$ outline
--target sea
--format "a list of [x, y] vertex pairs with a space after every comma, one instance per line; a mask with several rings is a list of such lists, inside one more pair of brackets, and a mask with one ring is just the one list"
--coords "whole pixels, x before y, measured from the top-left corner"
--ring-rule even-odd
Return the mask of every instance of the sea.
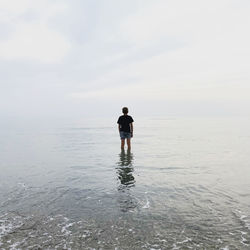
[[116, 118], [88, 118], [73, 122], [67, 121], [55, 124], [46, 122], [0, 124], [0, 249], [112, 249], [116, 250], [129, 249], [221, 249], [225, 250], [238, 249], [250, 249], [250, 117], [133, 117], [135, 121], [131, 151], [121, 150]]

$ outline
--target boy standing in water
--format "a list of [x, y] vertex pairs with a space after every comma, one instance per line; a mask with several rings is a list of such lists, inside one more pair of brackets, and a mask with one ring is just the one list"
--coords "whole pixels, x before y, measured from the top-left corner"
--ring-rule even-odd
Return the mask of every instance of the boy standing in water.
[[124, 150], [125, 138], [127, 141], [128, 150], [132, 149], [131, 148], [131, 144], [130, 140], [133, 136], [133, 123], [134, 121], [132, 117], [128, 115], [128, 109], [127, 107], [123, 107], [122, 109], [123, 115], [119, 117], [118, 122], [117, 120], [118, 125], [118, 129], [120, 134], [121, 142], [121, 149]]

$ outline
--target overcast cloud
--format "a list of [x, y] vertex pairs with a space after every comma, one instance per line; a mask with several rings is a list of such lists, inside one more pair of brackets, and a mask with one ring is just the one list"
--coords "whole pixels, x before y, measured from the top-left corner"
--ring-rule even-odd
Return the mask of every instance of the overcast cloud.
[[143, 115], [215, 115], [250, 115], [250, 14], [250, 2], [246, 0], [212, 0], [208, 1], [194, 0], [156, 0], [108, 0], [102, 1], [90, 0], [86, 1], [78, 0], [0, 0], [0, 72], [1, 76], [0, 89], [0, 113], [1, 117], [10, 116], [29, 117], [46, 116], [98, 116], [106, 113], [110, 115], [117, 114], [122, 106], [127, 105], [136, 116]]

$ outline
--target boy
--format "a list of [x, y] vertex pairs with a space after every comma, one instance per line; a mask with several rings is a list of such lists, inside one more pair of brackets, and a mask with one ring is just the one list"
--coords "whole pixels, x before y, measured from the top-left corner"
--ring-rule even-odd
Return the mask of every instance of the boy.
[[124, 150], [125, 138], [127, 141], [128, 150], [132, 149], [131, 148], [131, 144], [130, 140], [133, 136], [133, 123], [134, 121], [132, 117], [128, 115], [128, 109], [127, 107], [123, 107], [122, 109], [123, 115], [119, 117], [118, 122], [117, 120], [118, 125], [118, 129], [120, 134], [121, 142], [121, 149]]

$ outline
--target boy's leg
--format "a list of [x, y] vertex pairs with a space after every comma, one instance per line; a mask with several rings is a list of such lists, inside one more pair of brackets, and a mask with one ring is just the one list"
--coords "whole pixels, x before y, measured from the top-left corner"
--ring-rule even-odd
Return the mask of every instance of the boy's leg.
[[125, 150], [124, 149], [125, 139], [121, 139], [121, 149]]
[[131, 148], [131, 143], [130, 138], [127, 138], [127, 142], [128, 150], [132, 149]]

